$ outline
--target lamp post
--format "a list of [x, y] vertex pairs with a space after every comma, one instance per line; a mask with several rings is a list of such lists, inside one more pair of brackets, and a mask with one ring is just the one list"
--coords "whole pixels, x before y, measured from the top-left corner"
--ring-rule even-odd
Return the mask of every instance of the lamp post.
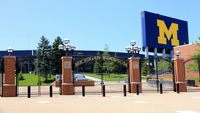
[[[104, 84], [104, 77], [103, 73], [104, 73], [103, 60], [103, 54], [104, 53], [100, 52], [100, 66], [102, 67], [100, 67], [101, 81], [101, 86], [105, 85]], [[103, 93], [103, 88], [102, 91]]]
[[69, 51], [70, 52], [72, 52], [72, 55], [71, 56], [73, 56], [73, 51], [77, 48], [73, 45], [68, 44], [70, 43], [70, 40], [68, 39], [64, 39], [63, 42], [63, 44], [60, 44], [58, 47], [59, 50], [63, 50], [66, 51], [66, 56], [70, 56]]
[[[136, 46], [136, 42], [133, 40], [130, 42], [130, 46], [127, 46], [125, 49], [128, 52], [128, 54], [131, 54], [131, 57], [134, 57], [134, 56], [139, 55], [140, 50], [141, 51], [141, 48], [140, 48]], [[131, 90], [131, 87], [130, 87], [130, 72], [128, 71], [128, 91], [129, 91], [129, 94]], [[128, 68], [129, 68], [129, 61], [128, 61]], [[129, 69], [128, 69], [129, 70]]]
[[142, 49], [136, 46], [136, 43], [133, 39], [130, 43], [131, 46], [127, 46], [125, 49], [128, 53], [132, 55], [133, 58], [135, 55], [139, 55], [139, 53], [141, 50]]
[[[73, 57], [73, 53], [76, 48], [74, 45], [70, 45], [70, 40], [66, 38], [66, 39], [63, 40], [62, 45], [61, 43], [58, 47], [59, 50], [62, 50], [66, 52], [66, 54], [65, 52], [66, 56], [72, 56], [72, 69], [73, 75], [72, 73], [73, 79], [73, 84], [74, 82], [74, 64]], [[61, 78], [62, 78], [60, 74], [60, 93], [61, 95], [62, 87], [62, 82]]]
[[11, 47], [8, 47], [7, 50], [7, 51], [9, 54], [10, 57], [13, 52], [15, 50]]

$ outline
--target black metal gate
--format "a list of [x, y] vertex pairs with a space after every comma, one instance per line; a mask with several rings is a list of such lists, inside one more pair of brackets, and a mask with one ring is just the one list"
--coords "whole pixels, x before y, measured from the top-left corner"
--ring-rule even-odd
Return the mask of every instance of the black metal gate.
[[162, 83], [162, 90], [166, 92], [175, 90], [174, 87], [175, 80], [174, 75], [173, 61], [169, 60], [171, 59], [167, 57], [166, 58], [160, 57], [156, 57], [158, 58], [149, 58], [148, 60], [146, 59], [142, 59], [141, 68], [142, 81], [143, 89], [144, 92], [159, 92], [160, 90], [160, 86]]

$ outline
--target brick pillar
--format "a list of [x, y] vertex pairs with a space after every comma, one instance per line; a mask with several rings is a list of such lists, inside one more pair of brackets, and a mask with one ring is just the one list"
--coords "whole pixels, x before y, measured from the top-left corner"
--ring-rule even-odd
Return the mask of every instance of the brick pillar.
[[62, 59], [62, 95], [73, 95], [74, 93], [73, 77], [72, 74], [72, 57], [64, 57], [60, 58]]
[[17, 96], [16, 93], [17, 93], [16, 90], [15, 77], [16, 61], [16, 57], [14, 56], [5, 56], [4, 59], [4, 70], [5, 74], [3, 84], [3, 97], [13, 97]]
[[187, 85], [186, 81], [185, 72], [184, 60], [180, 58], [176, 59], [174, 61], [174, 68], [175, 80], [176, 84], [179, 83], [179, 91], [182, 92], [187, 92]]
[[131, 93], [136, 93], [136, 85], [139, 84], [139, 91], [141, 94], [142, 90], [142, 87], [140, 73], [140, 58], [138, 57], [133, 57], [135, 58], [132, 57], [130, 58], [129, 59], [129, 67], [130, 79], [131, 89]]

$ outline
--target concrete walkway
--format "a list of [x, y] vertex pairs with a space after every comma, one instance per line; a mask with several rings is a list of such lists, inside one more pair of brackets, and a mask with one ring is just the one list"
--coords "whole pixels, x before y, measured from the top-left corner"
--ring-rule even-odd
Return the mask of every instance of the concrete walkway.
[[80, 95], [55, 95], [51, 98], [47, 95], [43, 95], [39, 97], [33, 97], [29, 98], [25, 97], [15, 97], [7, 98], [3, 97], [2, 99], [0, 96], [0, 113], [200, 113], [199, 105], [200, 101], [200, 92], [195, 92], [191, 93], [191, 92], [177, 94], [173, 92], [171, 93], [166, 93], [162, 94], [156, 93], [143, 93], [138, 96], [134, 94], [129, 94], [124, 98], [122, 94], [114, 93], [110, 93], [106, 94], [106, 97], [102, 97], [102, 95], [86, 95], [84, 98]]
[[96, 78], [85, 75], [85, 78], [91, 80], [95, 81], [96, 82], [100, 82], [102, 80], [97, 78]]

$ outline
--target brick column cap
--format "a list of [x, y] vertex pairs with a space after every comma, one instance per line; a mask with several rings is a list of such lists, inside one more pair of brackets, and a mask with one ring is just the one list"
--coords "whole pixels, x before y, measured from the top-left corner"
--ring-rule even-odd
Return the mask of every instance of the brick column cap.
[[62, 83], [62, 85], [73, 85], [73, 83]]
[[129, 60], [134, 59], [140, 59], [140, 57], [132, 57], [128, 58]]
[[131, 84], [141, 84], [141, 82], [133, 81], [135, 82], [131, 82]]
[[16, 56], [4, 56], [4, 58], [12, 58], [16, 59]]
[[61, 57], [61, 59], [72, 59], [72, 57], [70, 56], [65, 56]]
[[178, 81], [175, 83], [188, 83], [185, 81]]
[[176, 60], [181, 61], [181, 60], [184, 61], [184, 59], [182, 58], [174, 58], [174, 62], [175, 60], [178, 61]]

